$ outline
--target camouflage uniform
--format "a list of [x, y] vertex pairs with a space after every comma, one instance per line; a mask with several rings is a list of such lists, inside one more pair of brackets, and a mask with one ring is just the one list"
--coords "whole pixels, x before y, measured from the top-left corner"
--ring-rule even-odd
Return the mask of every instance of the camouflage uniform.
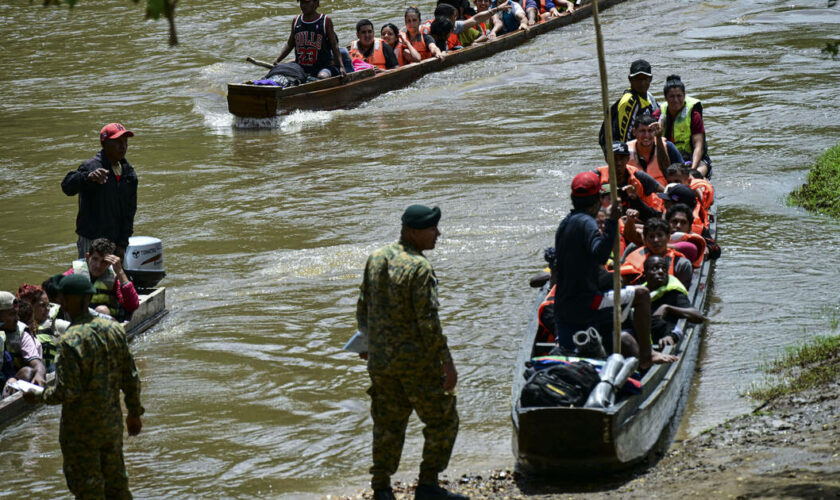
[[370, 255], [367, 262], [357, 308], [358, 329], [368, 334], [368, 370], [372, 384], [368, 392], [371, 397], [371, 413], [373, 420], [373, 465], [371, 469], [373, 490], [390, 487], [390, 477], [398, 468], [409, 416], [414, 409], [425, 426], [423, 432], [425, 438], [419, 483], [437, 486], [437, 475], [447, 467], [459, 424], [454, 394], [444, 392], [442, 363], [452, 361], [438, 316], [437, 280], [431, 265], [421, 253], [403, 240], [377, 250]]
[[87, 314], [75, 320], [59, 340], [55, 384], [45, 390], [42, 397], [47, 404], [63, 404], [59, 439], [64, 460], [63, 467], [68, 487], [77, 498], [131, 498], [122, 454], [123, 418], [119, 395], [122, 388], [129, 416], [138, 417], [145, 411], [140, 404], [140, 379], [122, 327], [114, 321], [94, 317]]

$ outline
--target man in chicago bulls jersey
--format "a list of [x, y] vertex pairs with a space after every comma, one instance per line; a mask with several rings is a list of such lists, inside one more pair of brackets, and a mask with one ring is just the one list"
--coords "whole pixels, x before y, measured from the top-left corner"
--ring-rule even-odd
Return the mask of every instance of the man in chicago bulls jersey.
[[295, 62], [302, 67], [307, 74], [322, 79], [338, 75], [345, 76], [345, 70], [342, 64], [338, 43], [331, 19], [327, 15], [318, 13], [319, 0], [299, 0], [300, 7], [302, 14], [294, 18], [292, 22], [292, 31], [280, 54], [274, 61], [275, 65], [282, 61], [294, 48], [295, 54]]

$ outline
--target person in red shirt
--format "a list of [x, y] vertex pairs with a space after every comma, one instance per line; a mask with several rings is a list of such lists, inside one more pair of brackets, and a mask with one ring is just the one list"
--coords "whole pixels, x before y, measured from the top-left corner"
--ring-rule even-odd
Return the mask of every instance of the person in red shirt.
[[113, 242], [103, 238], [93, 240], [85, 260], [78, 260], [73, 262], [73, 267], [64, 273], [64, 275], [77, 274], [84, 274], [88, 276], [97, 291], [91, 301], [91, 306], [95, 311], [112, 316], [120, 322], [129, 319], [131, 313], [139, 307], [139, 297], [132, 283], [121, 266], [121, 259], [114, 254], [115, 246]]

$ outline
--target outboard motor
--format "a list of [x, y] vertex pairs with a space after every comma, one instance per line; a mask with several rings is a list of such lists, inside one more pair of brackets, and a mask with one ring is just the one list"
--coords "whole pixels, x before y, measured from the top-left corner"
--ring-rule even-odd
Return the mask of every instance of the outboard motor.
[[160, 239], [146, 236], [134, 236], [129, 238], [129, 244], [126, 250], [123, 266], [126, 273], [137, 288], [146, 289], [155, 287], [165, 275], [162, 243]]

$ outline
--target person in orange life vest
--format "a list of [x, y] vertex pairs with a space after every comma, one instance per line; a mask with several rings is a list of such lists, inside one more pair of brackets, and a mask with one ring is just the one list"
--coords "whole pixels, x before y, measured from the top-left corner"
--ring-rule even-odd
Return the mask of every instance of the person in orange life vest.
[[428, 34], [420, 33], [421, 13], [416, 7], [408, 7], [404, 13], [405, 25], [404, 32], [409, 43], [418, 53], [423, 60], [433, 57], [443, 59], [444, 55], [435, 43], [433, 38]]
[[[573, 349], [571, 338], [575, 332], [595, 325], [601, 334], [606, 350], [612, 351], [612, 312], [614, 291], [603, 292], [599, 286], [599, 274], [611, 252], [621, 208], [617, 205], [610, 205], [602, 234], [594, 218], [601, 206], [599, 193], [601, 189], [600, 177], [595, 172], [583, 172], [574, 177], [571, 187], [572, 211], [559, 225], [555, 237], [556, 256], [552, 270], [552, 282], [556, 283], [555, 300], [555, 328], [557, 344], [567, 349]], [[627, 356], [637, 356], [640, 361], [640, 369], [646, 369], [655, 363], [674, 362], [677, 358], [652, 351], [650, 344], [650, 296], [646, 287], [632, 286], [621, 289], [622, 318], [628, 319], [631, 306], [636, 308], [634, 323], [636, 338], [625, 332], [621, 337], [621, 352]]]
[[380, 33], [382, 41], [391, 47], [397, 57], [399, 66], [404, 66], [404, 65], [420, 61], [421, 57], [419, 53], [408, 41], [405, 34], [399, 31], [396, 25], [391, 23], [387, 23], [381, 27]]
[[[477, 28], [486, 36], [488, 41], [493, 41], [496, 37], [496, 33], [492, 32], [494, 16], [491, 16], [491, 18], [479, 24]], [[490, 9], [491, 4], [491, 0], [474, 0], [474, 2], [476, 13], [484, 12]]]
[[684, 255], [691, 261], [694, 268], [700, 267], [706, 254], [706, 241], [702, 235], [693, 232], [691, 228], [694, 218], [691, 210], [686, 204], [678, 203], [671, 206], [667, 211], [665, 215], [665, 219], [669, 225], [671, 236], [670, 247], [678, 251]]
[[278, 56], [273, 62], [277, 66], [293, 49], [295, 53], [295, 62], [302, 67], [306, 73], [320, 79], [339, 75], [344, 76], [346, 73], [340, 57], [340, 50], [332, 21], [328, 16], [318, 13], [319, 0], [299, 0], [301, 15], [295, 17], [292, 21], [292, 27], [289, 37]]
[[664, 174], [666, 167], [674, 163], [683, 163], [682, 157], [674, 145], [668, 141], [663, 140], [661, 126], [655, 118], [648, 113], [644, 113], [641, 117], [636, 118], [634, 128], [634, 134], [636, 138], [627, 143], [631, 156], [628, 164], [640, 168], [657, 180], [663, 187], [667, 184]]
[[[458, 10], [447, 2], [437, 4], [435, 11], [435, 19], [429, 27], [429, 33], [435, 40], [439, 47], [445, 46], [447, 50], [456, 50], [475, 42], [482, 42], [487, 40], [487, 35], [481, 35], [477, 37], [468, 36], [466, 40], [462, 40], [460, 35], [468, 30], [473, 29], [481, 23], [489, 19], [498, 12], [509, 10], [511, 5], [506, 4], [492, 8], [486, 11], [478, 13], [469, 19], [463, 20], [458, 19]], [[447, 20], [452, 24], [447, 30]]]
[[374, 28], [372, 22], [367, 19], [362, 19], [356, 25], [357, 40], [353, 41], [348, 49], [351, 59], [359, 59], [374, 66], [377, 72], [398, 67], [399, 63], [396, 55], [391, 47], [380, 39], [374, 37]]
[[690, 186], [697, 194], [697, 197], [705, 211], [708, 212], [714, 202], [714, 189], [711, 183], [703, 177], [699, 171], [690, 168], [683, 163], [675, 163], [665, 169], [665, 176], [668, 183], [678, 183]]
[[659, 255], [669, 259], [669, 273], [679, 279], [686, 288], [690, 287], [693, 269], [692, 263], [682, 254], [668, 246], [670, 239], [670, 229], [667, 222], [661, 218], [651, 218], [646, 221], [644, 227], [644, 246], [638, 247], [634, 244], [628, 245], [621, 262], [620, 272], [624, 281], [632, 284], [639, 283], [644, 271], [643, 262], [651, 255]]
[[694, 216], [694, 221], [692, 225], [692, 231], [698, 234], [704, 234], [704, 229], [708, 231], [708, 221], [706, 213], [698, 201], [696, 192], [688, 186], [681, 184], [669, 184], [663, 193], [658, 193], [658, 196], [663, 199], [666, 210], [675, 203], [682, 203], [687, 205], [691, 209]]
[[703, 314], [692, 305], [688, 298], [686, 290], [679, 285], [672, 282], [668, 272], [668, 261], [660, 256], [651, 256], [644, 262], [644, 278], [645, 285], [651, 292], [652, 325], [653, 339], [662, 348], [668, 345], [672, 345], [681, 339], [682, 333], [676, 326], [678, 320], [682, 318], [694, 323], [701, 323], [707, 319]]
[[[652, 177], [636, 167], [627, 165], [631, 155], [626, 144], [622, 142], [613, 142], [613, 152], [615, 161], [616, 181], [622, 204], [625, 208], [632, 208], [638, 210], [643, 221], [651, 217], [660, 217], [663, 206], [661, 200], [655, 195], [663, 190], [662, 186]], [[608, 166], [600, 166], [595, 171], [600, 175], [602, 184], [608, 184], [610, 176]]]
[[567, 0], [557, 0], [556, 4], [561, 4], [565, 7], [565, 11], [561, 14], [555, 4], [552, 0], [522, 0], [521, 4], [526, 13], [528, 26], [534, 26], [538, 21], [541, 22], [553, 18], [568, 15], [574, 12], [574, 4]]

